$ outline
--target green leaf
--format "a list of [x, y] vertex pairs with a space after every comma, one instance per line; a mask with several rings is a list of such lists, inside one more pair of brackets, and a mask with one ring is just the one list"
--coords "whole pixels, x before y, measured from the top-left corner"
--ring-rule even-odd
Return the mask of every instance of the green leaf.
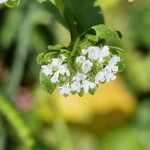
[[6, 6], [11, 7], [15, 7], [19, 5], [20, 1], [21, 0], [7, 0], [9, 1], [5, 3]]
[[48, 52], [46, 52], [42, 53], [37, 56], [37, 63], [41, 65], [41, 64], [45, 64], [49, 63], [52, 59], [53, 58], [59, 57], [57, 56], [60, 54], [64, 54], [65, 56], [69, 56], [69, 52], [70, 53], [66, 48], [65, 46], [60, 44], [57, 44], [53, 46], [51, 45], [48, 46]]
[[51, 15], [60, 23], [66, 27], [68, 26], [65, 20], [65, 19], [59, 10], [50, 0], [47, 0], [41, 3], [41, 4], [50, 14]]
[[95, 26], [94, 26], [86, 30], [84, 33], [79, 36], [81, 43], [84, 42], [85, 37], [86, 38], [92, 43], [99, 42], [99, 44], [104, 44], [104, 43], [108, 45], [115, 44], [119, 42], [120, 42], [121, 34], [119, 31], [117, 31], [110, 27], [105, 25], [97, 25]]
[[84, 94], [84, 92], [83, 87], [79, 93], [77, 93], [81, 98]]
[[[66, 19], [69, 23], [72, 22], [73, 22], [73, 27], [70, 27], [70, 29], [74, 28], [78, 29], [77, 30], [78, 35], [82, 34], [84, 32], [89, 28], [95, 25], [102, 24], [104, 24], [104, 20], [101, 8], [97, 5], [96, 4], [97, 0], [64, 0], [65, 4], [65, 8], [64, 12]], [[71, 21], [72, 20], [67, 20], [69, 19], [68, 18], [73, 20]]]
[[63, 48], [65, 48], [65, 46], [60, 44], [57, 44], [53, 46], [51, 45], [48, 46], [48, 50], [52, 51], [55, 50], [59, 50]]
[[94, 95], [96, 93], [97, 89], [97, 87], [93, 89], [88, 90], [90, 91], [88, 92], [92, 95]]
[[114, 43], [112, 44], [119, 42], [120, 40], [120, 32], [117, 31], [108, 26], [104, 25], [98, 25], [91, 28], [94, 29], [96, 33], [96, 36], [100, 39], [104, 39], [107, 44], [111, 44]]
[[42, 89], [47, 92], [51, 94], [53, 93], [56, 87], [56, 84], [51, 83], [50, 78], [50, 76], [46, 76], [42, 73], [40, 73], [40, 84]]
[[52, 59], [53, 58], [58, 56], [59, 52], [60, 51], [56, 52], [58, 51], [50, 51], [52, 52], [44, 53], [40, 53], [37, 57], [37, 63], [41, 65], [41, 64], [45, 64], [49, 63]]
[[86, 36], [87, 40], [91, 42], [91, 43], [95, 43], [98, 42], [98, 37], [96, 36], [92, 36], [94, 35], [87, 34]]

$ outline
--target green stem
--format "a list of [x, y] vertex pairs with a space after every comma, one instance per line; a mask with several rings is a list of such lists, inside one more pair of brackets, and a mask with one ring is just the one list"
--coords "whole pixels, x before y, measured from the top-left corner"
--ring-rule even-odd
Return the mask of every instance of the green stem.
[[109, 46], [110, 48], [119, 50], [120, 51], [124, 52], [124, 50], [118, 47], [114, 46]]
[[55, 0], [55, 3], [60, 12], [62, 13], [68, 25], [69, 26], [67, 26], [70, 32], [71, 37], [71, 41], [73, 41], [79, 36], [76, 25], [74, 24], [74, 20], [72, 19], [73, 17], [69, 12], [66, 7], [65, 5], [65, 1], [63, 0]]

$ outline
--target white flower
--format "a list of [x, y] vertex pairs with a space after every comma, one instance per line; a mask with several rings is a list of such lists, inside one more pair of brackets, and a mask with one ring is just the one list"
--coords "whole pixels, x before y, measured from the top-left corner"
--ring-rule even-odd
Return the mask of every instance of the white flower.
[[42, 70], [42, 74], [43, 72], [46, 76], [51, 75], [53, 74], [52, 69], [50, 64], [48, 65], [43, 65], [41, 66]]
[[52, 83], [56, 83], [60, 81], [58, 80], [59, 76], [59, 72], [57, 72], [59, 71], [55, 72], [53, 76], [51, 77], [51, 81]]
[[73, 81], [81, 81], [85, 80], [87, 76], [84, 74], [80, 74], [82, 73], [77, 72], [75, 76], [73, 76]]
[[109, 64], [117, 65], [118, 62], [120, 62], [120, 57], [116, 55], [113, 55], [109, 62]]
[[105, 72], [102, 71], [98, 73], [95, 78], [95, 83], [98, 84], [99, 82], [103, 82], [101, 83], [105, 82], [106, 78], [105, 80]]
[[71, 86], [71, 91], [77, 91], [79, 93], [81, 89], [81, 85], [79, 81], [76, 81], [72, 83]]
[[106, 45], [104, 45], [102, 49], [102, 50], [107, 51], [109, 51], [109, 47]]
[[88, 53], [87, 49], [82, 49], [82, 54], [85, 55]]
[[109, 82], [111, 80], [115, 80], [116, 78], [115, 74], [110, 70], [108, 69], [104, 69], [104, 73], [106, 82]]
[[63, 61], [62, 59], [58, 58], [53, 58], [52, 61], [51, 65], [54, 67], [57, 67], [58, 68], [62, 65]]
[[84, 80], [82, 83], [82, 88], [83, 88], [85, 93], [88, 93], [89, 89], [94, 89], [96, 86], [96, 84], [92, 82], [91, 82], [88, 80]]
[[99, 56], [98, 63], [103, 63], [104, 61], [103, 57]]
[[0, 4], [5, 3], [9, 0], [0, 0]]
[[116, 78], [116, 77], [113, 73], [109, 72], [106, 77], [106, 82], [109, 82], [111, 80], [115, 80]]
[[81, 68], [84, 73], [90, 72], [89, 71], [93, 68], [91, 68], [93, 64], [92, 65], [91, 61], [87, 60], [82, 64], [82, 67]]
[[76, 63], [77, 63], [81, 64], [85, 62], [86, 59], [85, 56], [80, 56], [76, 58]]
[[62, 60], [66, 60], [66, 56], [63, 54], [61, 54], [60, 57]]
[[60, 66], [58, 72], [63, 75], [67, 74], [65, 75], [70, 76], [70, 72], [67, 68], [67, 66], [68, 65], [64, 64]]
[[91, 46], [87, 48], [88, 54], [88, 58], [93, 60], [97, 60], [99, 57], [99, 51], [100, 51], [99, 47], [95, 46]]
[[103, 46], [100, 53], [100, 57], [104, 57], [103, 58], [108, 56], [110, 53], [109, 48], [106, 44], [105, 46]]
[[64, 84], [63, 86], [59, 87], [60, 94], [65, 96], [70, 94], [71, 93], [71, 89], [69, 83]]
[[105, 67], [105, 71], [106, 69], [112, 71], [110, 72], [117, 73], [118, 71], [118, 66], [112, 65], [113, 64], [109, 64]]

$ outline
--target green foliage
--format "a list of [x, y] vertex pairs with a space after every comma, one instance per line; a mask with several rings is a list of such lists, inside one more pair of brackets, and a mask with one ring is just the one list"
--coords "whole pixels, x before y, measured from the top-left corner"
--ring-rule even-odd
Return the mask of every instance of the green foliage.
[[[64, 6], [65, 4], [64, 13], [67, 18], [68, 18], [68, 22], [73, 23], [69, 25], [73, 26], [71, 28], [77, 29], [76, 30], [78, 35], [82, 34], [84, 32], [89, 28], [96, 25], [100, 24], [104, 24], [104, 20], [103, 15], [101, 8], [97, 5], [96, 6], [97, 0], [64, 0]], [[69, 20], [70, 18], [70, 22]]]
[[98, 36], [99, 38], [99, 39], [103, 40], [104, 39], [107, 44], [110, 45], [110, 44], [119, 42], [120, 38], [120, 34], [118, 34], [118, 31], [116, 31], [113, 29], [107, 26], [101, 25], [97, 25], [99, 26], [94, 26], [93, 29], [95, 30], [97, 38]]
[[67, 28], [69, 29], [72, 39], [74, 39], [79, 35], [89, 28], [95, 25], [102, 24], [104, 24], [104, 20], [102, 12], [100, 7], [98, 6], [96, 6], [96, 1], [94, 0], [72, 0], [66, 0], [62, 2], [63, 6], [60, 7], [56, 5], [60, 3], [56, 0], [56, 4], [55, 6], [50, 0], [45, 0], [47, 1], [42, 2], [42, 4], [47, 11], [59, 22]]
[[56, 87], [56, 84], [51, 83], [50, 81], [50, 77], [48, 76], [46, 76], [42, 73], [40, 73], [40, 84], [42, 89], [47, 92], [51, 94], [53, 93]]
[[70, 55], [69, 54], [69, 50], [66, 50], [68, 49], [64, 46], [59, 44], [57, 44], [53, 46], [51, 45], [48, 46], [48, 50], [47, 51], [42, 53], [37, 56], [37, 63], [41, 65], [42, 64], [46, 64], [51, 63], [49, 62], [53, 59], [51, 58], [54, 58], [58, 57], [58, 55], [62, 54], [66, 56]]
[[53, 52], [43, 53], [39, 54], [37, 58], [37, 63], [41, 65], [42, 64], [48, 64], [52, 59], [53, 58], [58, 56], [59, 52], [55, 51], [57, 52]]
[[21, 0], [8, 0], [8, 3], [7, 1], [6, 6], [11, 7], [15, 7], [19, 5], [20, 1]]

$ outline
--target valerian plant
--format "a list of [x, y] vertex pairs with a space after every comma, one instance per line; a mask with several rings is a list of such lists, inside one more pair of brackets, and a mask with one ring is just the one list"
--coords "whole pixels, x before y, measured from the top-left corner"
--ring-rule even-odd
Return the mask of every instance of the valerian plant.
[[116, 79], [116, 74], [124, 69], [124, 51], [120, 48], [115, 45], [119, 43], [122, 36], [120, 32], [115, 30], [108, 26], [104, 25], [104, 20], [102, 11], [99, 5], [96, 5], [97, 0], [68, 0], [60, 1], [56, 0], [54, 4], [52, 1], [46, 0], [40, 4], [47, 10], [48, 10], [55, 19], [69, 30], [71, 37], [71, 43], [67, 46], [58, 44], [53, 46], [49, 45], [46, 52], [39, 54], [37, 58], [37, 62], [41, 65], [40, 78], [40, 83], [42, 88], [46, 91], [52, 94], [57, 86], [61, 95], [67, 96], [70, 94], [77, 94], [82, 97], [84, 93], [94, 94], [100, 83], [103, 84]]

